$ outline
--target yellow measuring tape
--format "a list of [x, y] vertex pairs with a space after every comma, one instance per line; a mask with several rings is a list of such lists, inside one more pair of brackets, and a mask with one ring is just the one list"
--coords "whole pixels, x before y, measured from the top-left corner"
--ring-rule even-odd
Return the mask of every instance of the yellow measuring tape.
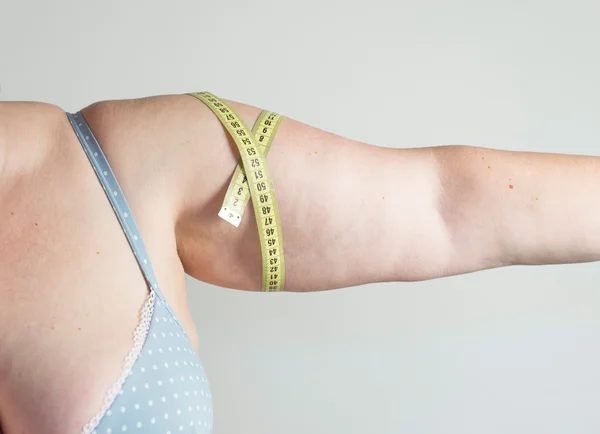
[[[232, 178], [227, 191], [220, 211], [219, 216], [233, 225], [238, 227], [251, 194], [247, 186], [247, 178], [243, 167], [243, 163], [240, 159]], [[276, 132], [283, 118], [281, 115], [272, 112], [262, 111], [253, 128], [252, 134], [259, 148], [261, 155], [266, 156], [270, 148]]]
[[241, 157], [228, 188], [219, 216], [233, 225], [238, 226], [248, 201], [251, 197], [258, 227], [262, 257], [262, 291], [280, 291], [284, 289], [285, 275], [285, 268], [283, 252], [283, 240], [279, 213], [274, 188], [266, 162], [266, 156], [276, 132], [283, 118], [275, 113], [263, 111], [256, 122], [251, 134], [241, 118], [231, 107], [209, 92], [200, 92], [190, 94], [207, 105], [220, 120], [237, 145]]

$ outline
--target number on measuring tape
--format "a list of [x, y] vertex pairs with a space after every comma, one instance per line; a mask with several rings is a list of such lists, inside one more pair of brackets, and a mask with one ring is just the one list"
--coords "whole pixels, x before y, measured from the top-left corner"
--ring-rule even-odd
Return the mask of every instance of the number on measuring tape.
[[[262, 291], [283, 291], [285, 279], [285, 271], [283, 249], [283, 240], [278, 207], [271, 177], [266, 162], [266, 156], [274, 135], [283, 117], [271, 112], [262, 112], [251, 134], [244, 122], [231, 107], [209, 92], [200, 92], [190, 94], [208, 106], [219, 119], [233, 139], [240, 153], [241, 163], [236, 168], [229, 186], [223, 206], [218, 215], [238, 227], [246, 202], [251, 198], [259, 232], [262, 260]], [[223, 209], [227, 206], [227, 218], [223, 216]], [[240, 218], [234, 218], [236, 211]]]
[[[227, 190], [220, 210], [218, 215], [226, 221], [237, 227], [239, 226], [248, 202], [251, 196], [247, 186], [247, 181], [242, 163], [240, 159], [234, 172]], [[282, 116], [276, 113], [267, 111], [262, 111], [255, 123], [251, 133], [258, 145], [259, 151], [265, 157], [269, 151], [276, 132], [283, 118]], [[260, 160], [253, 154], [251, 154], [251, 168], [261, 168]], [[228, 120], [233, 120], [233, 114], [226, 115]]]

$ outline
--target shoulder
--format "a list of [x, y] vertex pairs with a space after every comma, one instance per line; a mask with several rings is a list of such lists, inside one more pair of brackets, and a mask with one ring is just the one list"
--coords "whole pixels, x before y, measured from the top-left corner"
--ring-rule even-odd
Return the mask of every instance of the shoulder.
[[[138, 183], [143, 182], [142, 188], [164, 193], [167, 202], [160, 205], [172, 209], [174, 220], [194, 203], [201, 206], [222, 188], [223, 179], [214, 172], [231, 172], [237, 163], [238, 153], [219, 121], [205, 104], [190, 96], [181, 94], [153, 96], [136, 99], [104, 101], [95, 103], [83, 109], [83, 114], [114, 168], [123, 179], [136, 179]], [[259, 109], [240, 105], [241, 115], [251, 121], [258, 116]]]
[[65, 113], [59, 106], [41, 102], [0, 102], [0, 175], [35, 173], [46, 163], [58, 145], [62, 142], [70, 127]]
[[56, 105], [42, 102], [30, 102], [13, 101], [9, 102], [0, 102], [0, 139], [4, 140], [24, 138], [30, 140], [35, 139], [36, 142], [46, 141], [51, 137], [47, 134], [54, 134], [61, 130], [67, 120], [63, 109]]

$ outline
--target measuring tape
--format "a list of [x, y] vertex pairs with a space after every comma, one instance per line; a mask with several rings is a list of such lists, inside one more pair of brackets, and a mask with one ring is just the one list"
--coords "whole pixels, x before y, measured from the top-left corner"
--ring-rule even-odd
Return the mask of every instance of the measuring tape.
[[[235, 226], [238, 227], [251, 194], [247, 186], [247, 178], [243, 167], [243, 163], [240, 159], [227, 190], [221, 209], [218, 215], [225, 220]], [[261, 155], [266, 156], [270, 148], [276, 132], [283, 118], [282, 116], [274, 112], [262, 111], [259, 117], [255, 123], [252, 131], [255, 141], [258, 144]]]
[[[201, 92], [189, 94], [208, 106], [223, 124], [235, 142], [241, 155], [241, 161], [236, 168], [220, 212], [219, 216], [237, 227], [247, 203], [251, 196], [258, 229], [262, 258], [262, 291], [283, 291], [285, 279], [285, 268], [283, 252], [283, 240], [279, 212], [272, 180], [266, 162], [266, 155], [271, 145], [274, 135], [282, 120], [281, 116], [271, 112], [263, 112], [255, 124], [252, 135], [244, 122], [231, 107], [209, 92]], [[255, 142], [261, 143], [260, 148]]]

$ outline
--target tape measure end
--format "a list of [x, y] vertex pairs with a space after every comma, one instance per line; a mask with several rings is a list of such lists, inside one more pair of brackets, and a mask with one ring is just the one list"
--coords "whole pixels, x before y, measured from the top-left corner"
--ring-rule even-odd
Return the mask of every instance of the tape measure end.
[[239, 214], [235, 214], [225, 208], [221, 208], [220, 212], [218, 214], [219, 217], [236, 227], [239, 227], [240, 221], [241, 223], [241, 217]]

